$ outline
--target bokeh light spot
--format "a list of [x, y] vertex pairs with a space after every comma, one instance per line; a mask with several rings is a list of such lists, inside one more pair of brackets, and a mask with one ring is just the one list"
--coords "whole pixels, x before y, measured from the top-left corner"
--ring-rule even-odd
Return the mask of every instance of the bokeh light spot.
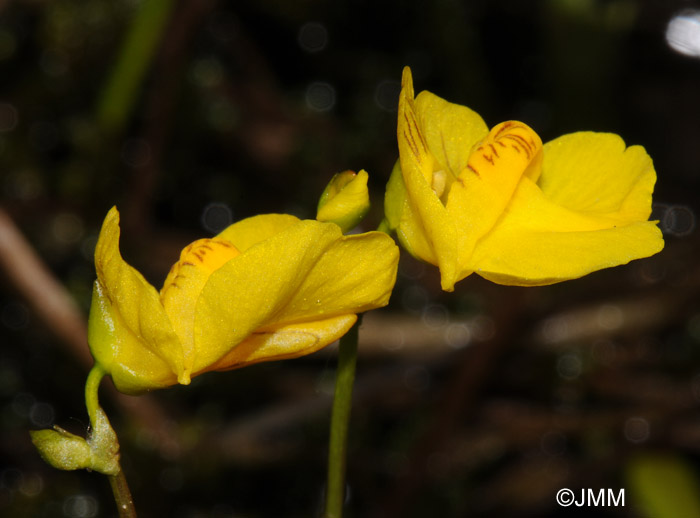
[[471, 343], [472, 333], [468, 325], [460, 323], [454, 323], [447, 326], [447, 327], [444, 333], [446, 343], [451, 347], [455, 349], [459, 349], [465, 347]]
[[36, 402], [30, 409], [29, 417], [32, 424], [37, 427], [44, 428], [52, 426], [54, 421], [55, 415], [54, 409], [50, 404], [42, 402]]
[[690, 208], [686, 206], [679, 206], [670, 206], [665, 210], [661, 222], [661, 228], [664, 233], [678, 237], [683, 237], [691, 234], [695, 227], [695, 218], [694, 211]]
[[44, 487], [44, 482], [41, 476], [34, 473], [30, 473], [30, 474], [23, 476], [20, 484], [18, 489], [24, 496], [29, 497], [36, 497], [43, 491]]
[[230, 208], [226, 204], [217, 202], [210, 203], [203, 209], [201, 217], [201, 223], [205, 230], [214, 234], [217, 234], [229, 226], [233, 220], [233, 214]]
[[444, 305], [436, 304], [432, 304], [425, 307], [422, 314], [422, 322], [428, 327], [434, 329], [438, 329], [447, 325], [449, 318], [449, 314], [446, 307]]
[[668, 45], [675, 51], [686, 56], [696, 57], [700, 57], [700, 11], [696, 10], [685, 10], [678, 13], [672, 17], [667, 26], [665, 37]]
[[573, 380], [579, 377], [582, 371], [582, 362], [578, 354], [572, 353], [561, 355], [557, 360], [556, 369], [559, 376], [564, 379], [569, 380]]
[[59, 213], [54, 218], [51, 227], [52, 233], [55, 239], [62, 244], [73, 244], [79, 242], [84, 233], [84, 225], [81, 219], [76, 215], [68, 213]]
[[598, 323], [602, 329], [610, 331], [616, 330], [622, 326], [624, 322], [624, 315], [622, 311], [617, 305], [605, 304], [599, 308], [597, 316]]
[[480, 315], [475, 317], [472, 323], [471, 331], [474, 338], [479, 341], [486, 341], [491, 339], [495, 335], [496, 329], [493, 319], [485, 315]]
[[306, 103], [309, 108], [315, 111], [322, 112], [330, 111], [334, 107], [336, 100], [336, 93], [334, 87], [328, 83], [324, 82], [313, 82], [307, 87], [305, 97]]
[[625, 421], [624, 428], [624, 437], [630, 442], [637, 444], [645, 442], [650, 437], [650, 425], [647, 419], [639, 417], [631, 417]]
[[63, 505], [63, 510], [64, 516], [71, 518], [92, 518], [98, 515], [99, 507], [97, 500], [89, 495], [79, 494], [65, 498]]
[[400, 82], [392, 80], [383, 80], [376, 85], [374, 99], [377, 106], [386, 111], [393, 113], [397, 112], [398, 106], [398, 101], [401, 88]]
[[303, 50], [310, 53], [314, 53], [322, 51], [327, 46], [328, 40], [328, 32], [326, 28], [323, 24], [316, 22], [308, 22], [299, 29], [298, 36], [298, 43]]

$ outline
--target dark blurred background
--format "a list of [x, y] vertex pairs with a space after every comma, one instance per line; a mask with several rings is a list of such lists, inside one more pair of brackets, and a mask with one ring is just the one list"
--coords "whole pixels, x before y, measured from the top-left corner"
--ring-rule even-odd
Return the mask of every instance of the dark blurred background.
[[[334, 172], [368, 169], [373, 207], [363, 227], [369, 231], [381, 221], [383, 189], [396, 156], [396, 109], [402, 66], [411, 65], [416, 86], [477, 110], [489, 125], [516, 118], [534, 127], [545, 141], [574, 130], [612, 131], [648, 149], [658, 174], [654, 211], [667, 240], [660, 255], [560, 285], [530, 289], [495, 286], [473, 276], [459, 283], [453, 294], [441, 293], [436, 269], [403, 256], [391, 306], [367, 316], [363, 325], [348, 460], [348, 517], [700, 516], [700, 273], [695, 222], [700, 182], [700, 3], [680, 0], [367, 1], [63, 0], [0, 1], [0, 515], [11, 517], [76, 517], [117, 516], [106, 478], [93, 472], [58, 472], [44, 463], [30, 444], [28, 430], [58, 425], [79, 434], [88, 426], [82, 391], [90, 364], [83, 330], [95, 274], [91, 258], [103, 216], [116, 203], [122, 214], [122, 253], [158, 287], [183, 246], [196, 238], [212, 235], [233, 221], [259, 213], [286, 212], [312, 219], [319, 194]], [[327, 434], [336, 352], [331, 347], [307, 358], [197, 377], [189, 387], [176, 387], [138, 398], [119, 396], [106, 380], [100, 399], [121, 439], [123, 464], [142, 517], [319, 517], [326, 467]], [[625, 491], [625, 506], [559, 507], [554, 495], [562, 488]]]

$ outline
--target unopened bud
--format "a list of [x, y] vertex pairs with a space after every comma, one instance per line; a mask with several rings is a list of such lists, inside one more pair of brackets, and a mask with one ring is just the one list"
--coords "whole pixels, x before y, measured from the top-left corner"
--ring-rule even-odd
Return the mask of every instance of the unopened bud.
[[30, 431], [31, 439], [43, 459], [49, 464], [57, 469], [66, 470], [89, 469], [108, 475], [115, 475], [120, 471], [119, 460], [119, 446], [116, 435], [102, 409], [97, 409], [95, 426], [90, 432], [87, 439], [70, 433], [55, 425], [53, 430], [44, 430]]
[[338, 225], [345, 233], [355, 227], [366, 215], [370, 206], [368, 189], [367, 185], [368, 175], [366, 171], [362, 170], [357, 173], [349, 170], [337, 174], [333, 177], [320, 197], [317, 212], [317, 221], [332, 222]]

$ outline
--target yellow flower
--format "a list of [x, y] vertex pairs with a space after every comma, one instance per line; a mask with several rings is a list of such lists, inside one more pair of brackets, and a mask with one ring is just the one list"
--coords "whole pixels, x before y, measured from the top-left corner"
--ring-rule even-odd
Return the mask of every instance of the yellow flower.
[[549, 284], [579, 277], [600, 269], [625, 264], [632, 260], [653, 255], [663, 249], [663, 239], [655, 222], [648, 221], [656, 175], [650, 158], [641, 146], [626, 147], [620, 136], [604, 133], [582, 132], [565, 135], [543, 145], [538, 135], [524, 123], [514, 121], [504, 122], [489, 130], [479, 115], [468, 108], [450, 103], [424, 90], [415, 100], [410, 70], [406, 66], [403, 76], [397, 130], [400, 157], [387, 186], [385, 205], [386, 220], [404, 245], [415, 257], [440, 267], [442, 289], [452, 291], [456, 282], [474, 273], [499, 284], [528, 286]]
[[297, 357], [314, 352], [339, 338], [355, 323], [358, 313], [386, 305], [395, 281], [398, 257], [398, 250], [392, 239], [379, 231], [344, 237], [336, 224], [299, 220], [291, 215], [268, 214], [245, 219], [230, 226], [214, 238], [195, 241], [183, 250], [179, 260], [172, 268], [160, 293], [122, 259], [119, 250], [119, 213], [112, 207], [104, 222], [95, 251], [97, 278], [94, 286], [88, 337], [94, 358], [112, 377], [121, 392], [136, 393], [179, 383], [188, 385], [191, 377], [209, 371], [229, 370], [259, 362]]

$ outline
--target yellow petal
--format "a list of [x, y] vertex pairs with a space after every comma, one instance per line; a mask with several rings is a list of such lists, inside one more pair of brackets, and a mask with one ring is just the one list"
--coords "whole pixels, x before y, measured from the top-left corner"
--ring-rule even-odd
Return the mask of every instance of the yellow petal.
[[[412, 230], [420, 235], [422, 241], [428, 244], [432, 254], [426, 253], [412, 243], [411, 250], [421, 259], [439, 265], [444, 290], [452, 291], [457, 272], [457, 233], [454, 225], [449, 217], [446, 209], [432, 188], [432, 181], [435, 162], [428, 149], [414, 110], [413, 88], [410, 70], [405, 68], [402, 82], [402, 90], [400, 95], [397, 133], [401, 168], [406, 189], [408, 203], [410, 207], [409, 212], [404, 211], [404, 216], [410, 217]], [[407, 235], [408, 241], [413, 236]]]
[[469, 158], [468, 162], [450, 191], [447, 202], [447, 210], [450, 218], [459, 230], [457, 237], [460, 267], [456, 280], [464, 278], [471, 273], [472, 255], [475, 246], [479, 239], [490, 231], [499, 219], [510, 201], [522, 177], [535, 177], [540, 166], [542, 144], [538, 135], [525, 124], [514, 121], [508, 121], [495, 126], [484, 140], [476, 146]]
[[265, 214], [244, 219], [229, 226], [215, 237], [228, 241], [233, 244], [240, 252], [244, 252], [249, 248], [258, 243], [265, 240], [299, 222], [299, 219], [294, 216], [286, 214]]
[[[197, 352], [194, 369], [195, 373], [218, 361], [250, 334], [274, 319], [276, 315], [281, 313], [302, 284], [306, 276], [327, 249], [342, 236], [340, 229], [336, 224], [304, 220], [295, 223], [265, 240], [253, 245], [234, 260], [230, 261], [213, 273], [204, 287], [197, 303], [195, 321], [195, 345]], [[258, 219], [262, 224], [263, 230], [269, 230], [269, 218]], [[255, 235], [250, 224], [243, 235]], [[240, 243], [233, 241], [237, 249]]]
[[210, 276], [214, 272], [230, 260], [238, 256], [240, 252], [229, 242], [220, 238], [201, 239], [192, 243], [182, 251], [179, 261], [172, 267], [165, 281], [160, 293], [161, 302], [178, 337], [182, 346], [184, 359], [184, 372], [183, 379], [187, 379], [191, 374], [196, 356], [196, 351], [194, 341], [194, 327], [196, 303], [202, 290]]
[[415, 112], [428, 148], [437, 162], [436, 170], [448, 170], [455, 179], [466, 166], [473, 146], [487, 135], [488, 128], [481, 116], [467, 107], [451, 103], [427, 91], [422, 91], [415, 100]]
[[437, 265], [437, 258], [431, 245], [428, 241], [425, 231], [419, 216], [413, 210], [407, 194], [399, 160], [394, 165], [385, 194], [385, 215], [391, 229], [396, 231], [398, 239], [407, 251], [416, 257], [431, 264]]
[[614, 215], [576, 212], [555, 204], [528, 178], [523, 178], [510, 204], [499, 223], [476, 245], [470, 268], [483, 277], [501, 284], [526, 286], [550, 284], [579, 277], [600, 269], [625, 264], [632, 260], [650, 256], [664, 248], [661, 233], [654, 222], [644, 221], [629, 221], [622, 223]]
[[266, 326], [276, 326], [291, 323], [321, 319], [351, 313], [358, 313], [385, 306], [388, 302], [395, 282], [398, 260], [398, 248], [390, 237], [380, 232], [372, 232], [363, 234], [346, 236], [330, 245], [311, 270], [307, 272], [304, 280], [283, 309]]
[[356, 315], [350, 314], [307, 323], [287, 325], [270, 331], [261, 330], [256, 332], [235, 347], [216, 363], [207, 368], [207, 370], [227, 370], [246, 366], [264, 361], [288, 359], [310, 354], [328, 345], [341, 337], [350, 329], [357, 319]]
[[651, 213], [651, 202], [656, 176], [651, 159], [640, 145], [625, 148], [625, 142], [616, 134], [580, 132], [559, 137], [545, 145], [541, 177], [538, 183], [545, 194], [550, 200], [573, 210], [600, 213], [617, 213], [619, 217], [645, 221]]
[[[105, 218], [95, 251], [95, 262], [97, 273], [96, 299], [92, 302], [95, 313], [91, 312], [89, 327], [90, 346], [96, 361], [112, 374], [118, 389], [128, 392], [137, 385], [147, 388], [152, 383], [156, 386], [162, 386], [164, 373], [163, 363], [180, 379], [184, 374], [183, 351], [180, 343], [161, 304], [157, 291], [134, 269], [123, 260], [119, 251], [119, 212], [113, 207]], [[121, 374], [128, 376], [130, 381], [120, 378]], [[152, 359], [159, 358], [161, 363]], [[146, 361], [139, 361], [142, 356]]]

